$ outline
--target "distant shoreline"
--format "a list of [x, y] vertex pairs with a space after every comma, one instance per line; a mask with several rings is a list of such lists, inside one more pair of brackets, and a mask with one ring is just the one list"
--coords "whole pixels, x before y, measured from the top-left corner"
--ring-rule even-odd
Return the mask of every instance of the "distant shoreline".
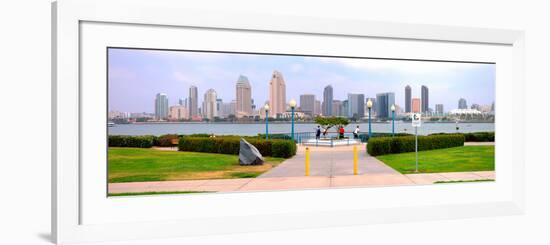
[[[147, 125], [152, 124], [150, 125], [169, 124], [261, 124], [265, 124], [265, 120], [264, 122], [139, 122], [124, 124], [115, 124], [118, 125], [132, 125], [130, 124], [139, 125]], [[435, 121], [436, 122], [430, 121], [424, 121], [421, 123], [430, 124], [457, 124], [453, 121], [445, 121], [441, 122]], [[494, 121], [466, 121], [462, 122], [458, 122], [458, 124], [473, 123], [494, 123]], [[290, 121], [270, 121], [269, 124], [290, 124]], [[373, 124], [391, 124], [391, 121], [387, 121], [385, 122], [370, 122]], [[314, 122], [293, 122], [296, 124], [317, 124]], [[368, 121], [364, 122], [351, 122], [348, 124], [359, 124], [368, 123]], [[397, 121], [394, 122], [405, 123], [412, 123], [409, 121]]]

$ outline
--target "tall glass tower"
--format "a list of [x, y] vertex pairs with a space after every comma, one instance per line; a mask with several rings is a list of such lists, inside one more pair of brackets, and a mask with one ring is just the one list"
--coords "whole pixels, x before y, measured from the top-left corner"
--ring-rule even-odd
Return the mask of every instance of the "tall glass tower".
[[164, 93], [159, 93], [156, 95], [155, 102], [155, 118], [158, 120], [163, 120], [168, 118], [169, 109], [168, 106], [168, 98], [166, 94]]
[[323, 96], [322, 113], [325, 116], [331, 116], [333, 111], [333, 89], [331, 85], [329, 85], [324, 88]]

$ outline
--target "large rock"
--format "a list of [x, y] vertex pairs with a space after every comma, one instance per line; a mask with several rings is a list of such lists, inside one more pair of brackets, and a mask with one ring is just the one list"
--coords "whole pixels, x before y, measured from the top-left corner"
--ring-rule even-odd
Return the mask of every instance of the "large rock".
[[239, 157], [239, 164], [242, 165], [259, 165], [263, 164], [264, 160], [261, 154], [256, 147], [251, 144], [242, 138], [241, 138], [240, 142]]

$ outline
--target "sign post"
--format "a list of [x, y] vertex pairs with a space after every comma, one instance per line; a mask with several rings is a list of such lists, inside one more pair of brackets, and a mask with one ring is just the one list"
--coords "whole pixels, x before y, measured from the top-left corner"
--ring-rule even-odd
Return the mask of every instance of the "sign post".
[[415, 172], [418, 172], [418, 129], [421, 125], [421, 114], [419, 113], [414, 113], [412, 116], [412, 127], [416, 128], [415, 129], [415, 147], [416, 161], [416, 165]]

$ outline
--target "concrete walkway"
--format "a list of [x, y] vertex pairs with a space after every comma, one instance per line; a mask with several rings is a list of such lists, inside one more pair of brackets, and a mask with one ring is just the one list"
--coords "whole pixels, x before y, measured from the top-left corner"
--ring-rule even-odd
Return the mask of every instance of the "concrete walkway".
[[409, 174], [398, 177], [396, 175], [380, 173], [369, 173], [361, 175], [339, 176], [312, 176], [290, 177], [256, 178], [226, 179], [202, 180], [172, 181], [144, 182], [122, 183], [109, 183], [109, 193], [128, 193], [151, 192], [195, 191], [224, 192], [257, 191], [292, 190], [311, 189], [319, 189], [353, 187], [379, 187], [411, 185], [428, 185], [438, 181], [482, 180], [490, 179], [494, 180], [495, 176], [494, 171], [484, 171], [480, 172], [467, 172], [445, 173], [423, 174]]
[[[326, 176], [328, 177], [353, 175], [353, 146], [342, 146], [338, 147], [309, 147], [310, 151], [310, 176]], [[276, 167], [258, 177], [259, 178], [284, 177], [296, 177], [305, 175], [305, 146], [298, 146], [298, 148], [296, 156], [283, 162]], [[368, 174], [383, 174], [389, 176], [393, 176], [396, 178], [404, 177], [398, 172], [377, 159], [366, 154], [365, 144], [357, 145], [358, 157], [358, 175]], [[404, 180], [404, 183], [408, 181]]]

